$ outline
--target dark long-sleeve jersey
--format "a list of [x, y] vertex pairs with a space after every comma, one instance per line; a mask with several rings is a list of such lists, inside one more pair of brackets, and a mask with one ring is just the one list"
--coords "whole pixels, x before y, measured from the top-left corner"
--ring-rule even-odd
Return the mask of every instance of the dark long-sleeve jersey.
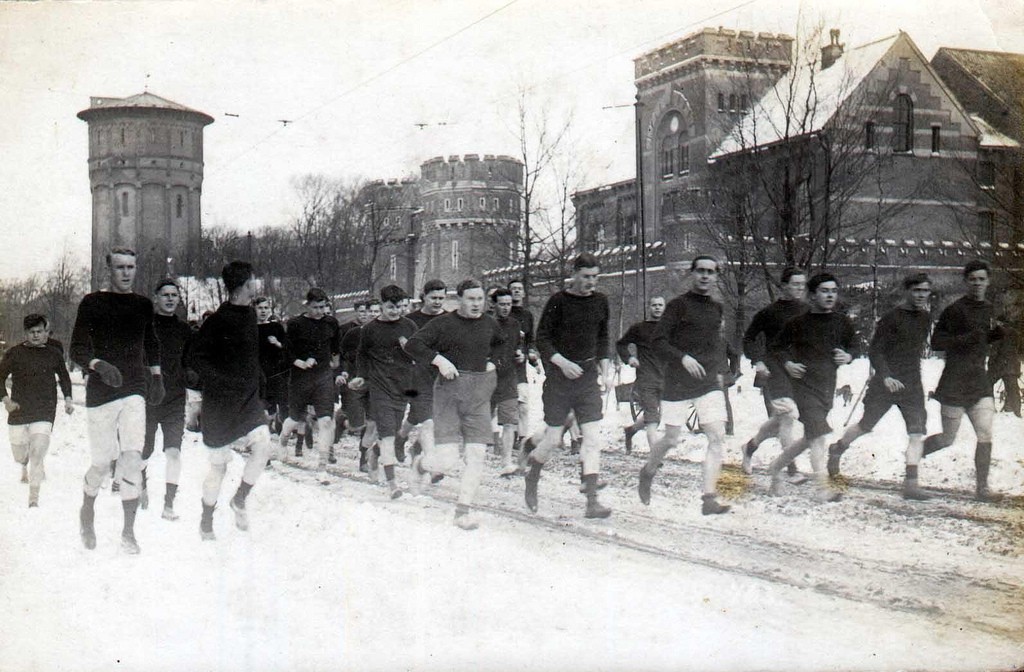
[[516, 350], [521, 348], [521, 323], [510, 315], [506, 318], [496, 317], [495, 319], [502, 331], [503, 337], [503, 342], [499, 347], [497, 370], [497, 384], [493, 398], [495, 402], [516, 398], [517, 394], [517, 373]]
[[869, 348], [869, 358], [876, 377], [882, 381], [887, 377], [895, 378], [908, 387], [921, 385], [921, 358], [928, 339], [930, 324], [930, 314], [926, 311], [916, 311], [908, 307], [898, 306], [882, 316], [876, 326]]
[[329, 315], [319, 319], [313, 319], [304, 315], [300, 315], [289, 320], [287, 324], [288, 350], [290, 360], [305, 360], [311, 357], [316, 360], [316, 364], [312, 369], [299, 371], [311, 373], [319, 373], [330, 368], [331, 357], [341, 353], [341, 330], [336, 320]]
[[227, 445], [265, 422], [264, 406], [259, 396], [261, 371], [259, 357], [259, 334], [255, 312], [251, 306], [240, 306], [225, 302], [202, 325], [193, 344], [193, 362], [203, 381], [203, 441], [209, 447], [219, 447]]
[[[414, 364], [413, 377], [413, 385], [416, 390], [422, 392], [431, 390], [435, 379], [436, 369], [429, 361], [425, 362], [418, 361]], [[417, 325], [417, 329], [421, 329], [431, 321], [448, 313], [443, 312], [436, 314], [428, 314], [418, 310], [406, 316], [410, 319]]]
[[[769, 347], [770, 355], [783, 365], [787, 361], [803, 364], [807, 368], [803, 378], [789, 380], [795, 392], [814, 395], [830, 409], [835, 391], [837, 365], [833, 361], [833, 349], [840, 348], [855, 358], [859, 353], [859, 341], [854, 323], [843, 314], [833, 312], [827, 313], [807, 312], [788, 321]], [[783, 368], [777, 375], [788, 376]]]
[[768, 365], [768, 348], [788, 320], [808, 312], [809, 306], [801, 301], [785, 299], [779, 299], [756, 313], [744, 334], [742, 344], [744, 353], [752, 363], [763, 362]]
[[511, 317], [515, 318], [520, 326], [520, 346], [524, 355], [523, 361], [515, 364], [517, 383], [527, 383], [527, 365], [529, 352], [535, 349], [535, 321], [532, 313], [526, 306], [512, 306]]
[[536, 345], [543, 362], [550, 362], [553, 355], [557, 353], [570, 360], [578, 363], [593, 359], [609, 359], [609, 307], [606, 295], [596, 292], [586, 296], [580, 296], [564, 291], [559, 291], [550, 297], [544, 307], [536, 334]]
[[[288, 358], [288, 337], [284, 325], [279, 322], [266, 322], [258, 324], [260, 365], [264, 375], [267, 379], [284, 374], [289, 370], [291, 362]], [[280, 346], [272, 344], [269, 339], [275, 337]]]
[[192, 334], [191, 328], [176, 316], [153, 315], [154, 327], [160, 346], [160, 363], [162, 376], [166, 394], [162, 405], [183, 403], [185, 395], [185, 386], [184, 357], [186, 345]]
[[945, 364], [934, 397], [944, 404], [955, 406], [970, 407], [983, 397], [992, 396], [992, 388], [989, 382], [986, 367], [989, 344], [1001, 335], [1001, 331], [991, 329], [994, 311], [991, 303], [964, 296], [943, 310], [935, 326], [931, 340], [932, 350], [945, 352]]
[[654, 338], [658, 323], [657, 319], [634, 323], [616, 343], [616, 350], [621, 360], [626, 363], [630, 356], [628, 345], [632, 344], [636, 347], [637, 357], [640, 365], [636, 374], [636, 385], [654, 387], [660, 389], [663, 385], [663, 363], [654, 346]]
[[65, 398], [71, 397], [72, 391], [70, 378], [62, 356], [56, 349], [46, 344], [36, 347], [23, 343], [10, 348], [0, 361], [0, 401], [8, 396], [6, 381], [9, 376], [13, 377], [10, 398], [20, 406], [8, 414], [8, 425], [19, 425], [37, 422], [54, 422], [56, 409], [55, 380]]
[[[663, 361], [664, 384], [663, 399], [673, 401], [692, 399], [719, 388], [717, 376], [726, 365], [724, 347], [720, 336], [723, 314], [722, 305], [710, 297], [692, 291], [676, 297], [669, 302], [661, 319], [657, 324], [654, 336], [654, 348]], [[683, 366], [682, 360], [687, 354], [697, 360], [705, 370], [705, 376], [700, 379], [691, 376]]]
[[133, 293], [95, 292], [85, 296], [79, 306], [70, 346], [71, 358], [85, 371], [89, 371], [89, 363], [94, 359], [103, 360], [117, 367], [122, 375], [122, 385], [118, 388], [109, 387], [95, 374], [89, 374], [86, 390], [86, 407], [95, 407], [113, 400], [133, 395], [145, 395], [149, 376], [147, 367], [160, 365], [159, 344], [153, 324], [153, 305], [149, 299]]
[[417, 330], [415, 323], [404, 317], [394, 321], [374, 320], [360, 328], [360, 340], [357, 352], [356, 365], [356, 375], [366, 380], [371, 389], [376, 389], [394, 399], [405, 399], [412, 385], [413, 359], [404, 351], [400, 338], [409, 339]]
[[405, 350], [416, 362], [431, 362], [438, 353], [446, 358], [460, 371], [485, 372], [488, 360], [498, 367], [502, 365], [500, 346], [505, 342], [502, 330], [495, 318], [485, 314], [478, 318], [466, 318], [453, 311], [431, 321], [421, 329], [415, 332], [405, 345]]
[[340, 344], [340, 370], [348, 373], [350, 377], [355, 377], [356, 367], [356, 360], [361, 333], [362, 325], [355, 325], [343, 334]]

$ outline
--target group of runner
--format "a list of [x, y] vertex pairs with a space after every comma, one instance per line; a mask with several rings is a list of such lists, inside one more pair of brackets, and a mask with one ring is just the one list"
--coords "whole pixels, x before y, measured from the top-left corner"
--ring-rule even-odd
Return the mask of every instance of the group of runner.
[[[247, 497], [271, 458], [291, 455], [290, 437], [296, 433], [295, 455], [313, 437], [318, 467], [335, 462], [334, 447], [345, 430], [359, 436], [360, 469], [383, 479], [391, 498], [403, 496], [394, 468], [411, 456], [408, 488], [414, 493], [461, 470], [454, 524], [466, 530], [479, 526], [472, 512], [484, 471], [488, 444], [501, 456], [500, 476], [525, 475], [524, 501], [532, 512], [538, 511], [541, 474], [568, 430], [573, 430], [587, 518], [607, 518], [612, 511], [599, 501], [604, 394], [613, 384], [608, 299], [597, 290], [599, 259], [585, 252], [575, 259], [568, 285], [548, 298], [535, 331], [520, 280], [487, 292], [479, 281], [467, 278], [454, 287], [457, 309], [446, 312], [447, 286], [432, 279], [422, 288], [421, 308], [410, 312], [410, 296], [395, 284], [381, 288], [378, 299], [355, 303], [355, 320], [341, 326], [333, 315], [328, 295], [315, 287], [306, 294], [304, 312], [283, 324], [273, 319], [269, 299], [258, 295], [252, 265], [237, 260], [225, 266], [221, 277], [230, 297], [194, 331], [177, 316], [181, 295], [174, 279], [160, 281], [151, 300], [133, 292], [137, 256], [131, 249], [114, 248], [107, 257], [111, 289], [87, 295], [80, 304], [70, 347], [71, 359], [87, 372], [86, 403], [91, 465], [85, 475], [79, 528], [85, 548], [96, 548], [94, 500], [108, 478], [117, 484], [123, 507], [122, 549], [139, 553], [134, 527], [136, 509], [148, 507], [148, 463], [160, 428], [166, 465], [163, 518], [177, 520], [174, 504], [181, 467], [181, 444], [186, 422], [201, 429], [210, 464], [202, 489], [201, 538], [214, 540], [213, 518], [229, 463], [237, 453], [247, 461], [230, 504], [238, 529], [248, 530]], [[952, 444], [965, 413], [976, 431], [976, 497], [983, 502], [999, 498], [988, 486], [994, 406], [985, 366], [989, 346], [1007, 335], [985, 297], [991, 271], [984, 261], [971, 261], [962, 272], [969, 293], [942, 311], [931, 336], [931, 348], [946, 353], [946, 364], [934, 397], [941, 403], [942, 432], [925, 438], [925, 402], [920, 363], [929, 339], [931, 280], [919, 272], [904, 279], [904, 300], [880, 319], [868, 349], [872, 368], [861, 420], [826, 447], [837, 370], [859, 354], [859, 337], [850, 319], [836, 310], [840, 283], [834, 275], [790, 268], [781, 272], [781, 297], [755, 315], [743, 338], [743, 350], [755, 368], [755, 385], [762, 390], [769, 419], [742, 448], [742, 470], [749, 474], [756, 449], [773, 436], [783, 449], [769, 467], [772, 495], [808, 479], [794, 469], [792, 460], [809, 449], [817, 499], [835, 501], [842, 455], [895, 404], [904, 417], [908, 438], [903, 496], [917, 501], [930, 497], [918, 484], [920, 459]], [[625, 431], [627, 453], [637, 432], [645, 430], [651, 450], [638, 478], [638, 498], [649, 505], [656, 474], [694, 412], [708, 441], [703, 470], [701, 511], [705, 516], [730, 511], [716, 495], [726, 436], [732, 432], [727, 388], [738, 370], [738, 356], [723, 337], [723, 305], [713, 297], [720, 267], [713, 257], [698, 254], [690, 264], [691, 289], [670, 301], [652, 296], [645, 321], [632, 325], [614, 346], [621, 360], [637, 369], [635, 392], [642, 413]], [[0, 395], [7, 409], [13, 455], [30, 487], [29, 506], [37, 506], [45, 454], [56, 411], [55, 380], [71, 413], [71, 388], [60, 343], [50, 340], [45, 316], [25, 317], [26, 341], [8, 351], [0, 364]], [[529, 436], [527, 365], [544, 366], [542, 427]], [[803, 424], [802, 438], [795, 439], [795, 423]]]

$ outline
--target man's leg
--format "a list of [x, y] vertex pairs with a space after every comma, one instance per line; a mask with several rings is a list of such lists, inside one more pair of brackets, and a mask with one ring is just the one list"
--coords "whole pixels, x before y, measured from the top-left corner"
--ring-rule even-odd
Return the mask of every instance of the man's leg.
[[80, 530], [83, 543], [87, 549], [94, 549], [96, 545], [96, 538], [94, 526], [94, 503], [100, 489], [110, 474], [110, 464], [118, 455], [118, 429], [117, 422], [120, 410], [128, 400], [121, 398], [96, 407], [87, 408], [87, 426], [90, 449], [90, 466], [83, 479], [83, 502], [80, 512]]
[[460, 483], [460, 489], [455, 514], [455, 524], [463, 529], [470, 530], [478, 528], [478, 523], [468, 516], [477, 494], [483, 473], [486, 450], [486, 443], [465, 443], [465, 458], [466, 462]]
[[649, 455], [647, 461], [640, 471], [638, 490], [641, 503], [650, 504], [651, 487], [656, 472], [661, 466], [664, 458], [670, 449], [678, 445], [682, 431], [682, 425], [676, 424], [678, 420], [674, 417], [665, 417], [665, 431], [658, 439], [651, 443]]
[[[701, 425], [708, 439], [708, 445], [703, 465], [702, 513], [706, 515], [713, 514], [720, 514], [729, 511], [730, 506], [722, 504], [717, 501], [717, 485], [721, 470], [725, 432], [725, 425], [720, 419], [713, 419], [708, 421], [701, 420]], [[698, 418], [702, 417], [698, 405]]]
[[967, 410], [967, 414], [977, 437], [975, 455], [976, 477], [976, 500], [984, 502], [995, 502], [1001, 500], [1001, 495], [991, 492], [988, 483], [992, 451], [992, 426], [995, 413], [993, 397], [984, 397]]
[[516, 430], [517, 424], [512, 423], [502, 425], [501, 440], [501, 448], [502, 466], [500, 476], [510, 477], [516, 473], [517, 468], [512, 458], [513, 451], [516, 435]]
[[[41, 483], [45, 478], [44, 461], [48, 449], [50, 438], [49, 430], [30, 434], [28, 462], [29, 472], [28, 476], [29, 488], [29, 507], [38, 507], [38, 500]], [[50, 423], [41, 423], [48, 427]]]
[[783, 468], [794, 460], [808, 448], [808, 441], [805, 437], [788, 445], [784, 445], [781, 454], [769, 465], [769, 472], [771, 476], [771, 487], [770, 491], [772, 495], [780, 495], [782, 487], [782, 479], [781, 472]]
[[1003, 377], [1006, 393], [1006, 398], [1004, 410], [1011, 412], [1018, 417], [1021, 417], [1021, 391], [1018, 384], [1018, 374], [1009, 374]]
[[600, 488], [599, 484], [600, 460], [602, 441], [599, 421], [591, 421], [580, 424], [581, 439], [580, 455], [581, 459], [584, 490], [587, 500], [585, 518], [607, 518], [611, 513], [611, 509], [598, 502], [597, 493]]
[[395, 435], [383, 436], [379, 439], [380, 455], [380, 464], [382, 465], [387, 487], [392, 499], [396, 499], [400, 497], [402, 493], [395, 480], [394, 469], [397, 462], [395, 452]]
[[317, 425], [316, 440], [316, 449], [318, 453], [318, 468], [323, 469], [328, 460], [333, 458], [333, 438], [334, 432], [333, 419], [331, 415], [327, 414], [318, 417], [316, 421]]
[[181, 460], [181, 451], [180, 447], [167, 447], [164, 451], [166, 466], [164, 508], [162, 517], [167, 520], [177, 520], [178, 516], [174, 511], [173, 506], [180, 478], [182, 465]]
[[939, 434], [928, 435], [924, 441], [923, 456], [927, 456], [951, 445], [954, 441], [958, 432], [965, 409], [961, 407], [942, 404], [940, 414], [942, 430]]
[[225, 476], [228, 464], [232, 458], [232, 451], [229, 445], [225, 447], [208, 448], [208, 453], [210, 468], [203, 483], [202, 494], [202, 513], [200, 527], [200, 533], [203, 540], [216, 540], [213, 528], [213, 515], [219, 496], [223, 480]]
[[[155, 444], [155, 436], [163, 415], [160, 411], [160, 407], [150, 407], [146, 409], [145, 429], [145, 433], [142, 451], [142, 486], [140, 496], [140, 506], [144, 509], [148, 509], [147, 474], [148, 461], [154, 452]], [[164, 432], [164, 442], [166, 445], [166, 432]]]
[[808, 441], [810, 456], [816, 487], [816, 498], [820, 501], [836, 501], [841, 498], [840, 493], [832, 490], [829, 485], [826, 467], [826, 447], [827, 435], [822, 434]]
[[848, 427], [841, 438], [828, 447], [827, 471], [830, 478], [837, 478], [840, 474], [840, 465], [842, 456], [854, 441], [866, 434], [870, 432], [870, 430], [863, 428], [859, 422]]
[[562, 424], [556, 425], [547, 425], [539, 442], [527, 458], [527, 470], [525, 480], [525, 499], [527, 507], [534, 513], [538, 510], [538, 485], [543, 465], [550, 457], [556, 446], [560, 445], [563, 428]]
[[235, 515], [236, 527], [243, 531], [248, 530], [249, 526], [246, 505], [247, 496], [265, 469], [265, 465], [271, 451], [271, 439], [268, 428], [264, 425], [250, 431], [245, 438], [245, 442], [250, 449], [250, 453], [246, 460], [239, 486], [230, 502], [230, 506]]
[[143, 466], [142, 451], [145, 439], [146, 415], [145, 399], [139, 394], [126, 397], [117, 418], [117, 433], [120, 445], [120, 453], [118, 459], [118, 467], [121, 477], [121, 495], [124, 518], [122, 534], [122, 550], [131, 555], [141, 552], [134, 533], [134, 525], [143, 483]]
[[29, 483], [28, 468], [30, 441], [30, 434], [28, 430], [28, 425], [9, 425], [9, 434], [13, 460], [21, 466], [21, 483]]
[[923, 433], [908, 434], [908, 445], [906, 455], [906, 473], [903, 488], [903, 498], [914, 500], [926, 500], [931, 498], [919, 488], [918, 473], [919, 464], [923, 453], [923, 446], [924, 438]]

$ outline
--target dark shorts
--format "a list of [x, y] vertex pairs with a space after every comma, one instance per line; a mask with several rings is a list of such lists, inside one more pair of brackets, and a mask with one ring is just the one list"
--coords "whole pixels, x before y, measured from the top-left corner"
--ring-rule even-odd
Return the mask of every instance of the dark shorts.
[[386, 438], [395, 436], [400, 428], [406, 407], [406, 398], [396, 398], [384, 392], [371, 388], [368, 394], [368, 405], [369, 417], [376, 423], [378, 438]]
[[433, 399], [434, 438], [436, 444], [448, 444], [461, 442], [487, 444], [492, 438], [490, 401], [496, 385], [497, 377], [495, 372], [473, 372], [459, 371], [459, 375], [454, 380], [447, 380], [440, 376], [435, 381]]
[[368, 400], [368, 393], [365, 387], [359, 390], [353, 390], [344, 385], [341, 390], [342, 409], [347, 417], [349, 427], [358, 429], [362, 427], [366, 424]]
[[804, 425], [804, 439], [811, 440], [828, 434], [832, 431], [828, 421], [828, 414], [832, 407], [830, 402], [826, 402], [819, 396], [808, 391], [804, 387], [794, 386], [792, 397], [797, 406], [799, 413], [799, 421]]
[[528, 365], [526, 361], [524, 361], [515, 365], [516, 383], [528, 383], [527, 372], [527, 367]]
[[602, 419], [603, 402], [598, 384], [598, 369], [596, 360], [582, 363], [583, 373], [580, 378], [570, 380], [565, 377], [560, 368], [554, 365], [547, 367], [547, 376], [544, 381], [542, 395], [545, 424], [549, 426], [562, 426], [570, 412], [574, 412], [577, 421], [580, 425]]
[[924, 434], [926, 427], [926, 413], [923, 389], [920, 385], [910, 386], [898, 393], [890, 393], [885, 387], [881, 380], [873, 379], [864, 397], [864, 409], [862, 417], [858, 424], [863, 431], [871, 431], [878, 422], [889, 410], [894, 405], [898, 407], [904, 419], [908, 434]]
[[492, 403], [494, 404], [511, 399], [514, 400], [518, 399], [518, 383], [513, 372], [509, 372], [499, 376], [494, 394], [492, 396]]
[[418, 425], [433, 418], [433, 387], [426, 389], [416, 389], [414, 394], [410, 395], [409, 400], [409, 409], [408, 422], [413, 425]]
[[663, 389], [659, 387], [648, 385], [634, 387], [645, 424], [659, 424], [661, 419], [660, 403]]
[[161, 430], [163, 439], [163, 450], [181, 447], [184, 427], [185, 398], [182, 397], [169, 403], [158, 406], [146, 406], [146, 429], [142, 455], [143, 459], [148, 459], [154, 451], [155, 445], [155, 437], [158, 426]]
[[499, 425], [514, 425], [518, 423], [518, 399], [514, 397], [495, 402], [492, 404]]
[[329, 368], [322, 371], [307, 372], [292, 368], [288, 386], [288, 399], [289, 417], [295, 421], [303, 421], [306, 416], [306, 407], [312, 405], [315, 411], [315, 417], [333, 417], [335, 392], [333, 374]]
[[264, 400], [270, 404], [285, 406], [287, 405], [288, 392], [289, 372], [285, 371], [267, 377], [264, 389]]

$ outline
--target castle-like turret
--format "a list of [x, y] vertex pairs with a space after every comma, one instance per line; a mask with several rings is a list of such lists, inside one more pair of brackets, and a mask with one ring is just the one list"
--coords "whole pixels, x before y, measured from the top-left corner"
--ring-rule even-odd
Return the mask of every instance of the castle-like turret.
[[104, 256], [110, 247], [122, 245], [137, 250], [139, 268], [136, 291], [148, 293], [156, 279], [174, 272], [186, 273], [197, 259], [201, 232], [201, 195], [203, 175], [203, 128], [215, 120], [210, 116], [147, 92], [126, 98], [92, 97], [88, 108], [76, 115], [89, 124], [89, 174], [92, 197], [92, 285], [95, 290], [102, 285], [106, 276]]

